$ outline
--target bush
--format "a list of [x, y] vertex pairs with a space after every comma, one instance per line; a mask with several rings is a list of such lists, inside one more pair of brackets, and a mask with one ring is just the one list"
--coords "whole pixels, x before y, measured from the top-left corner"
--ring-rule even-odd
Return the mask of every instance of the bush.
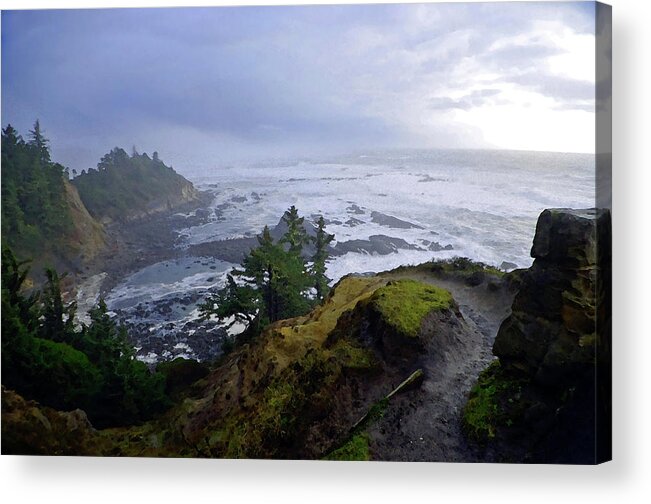
[[109, 318], [104, 301], [91, 311], [91, 324], [77, 331], [71, 322], [75, 306], [64, 307], [58, 285], [59, 277], [53, 271], [48, 277], [48, 283], [41, 295], [24, 296], [21, 288], [28, 272], [9, 250], [4, 250], [2, 257], [2, 383], [28, 398], [58, 409], [84, 409], [92, 423], [97, 427], [120, 426], [144, 421], [163, 411], [170, 404], [165, 392], [165, 375], [151, 373], [145, 364], [134, 359], [133, 348], [128, 345], [126, 331]]

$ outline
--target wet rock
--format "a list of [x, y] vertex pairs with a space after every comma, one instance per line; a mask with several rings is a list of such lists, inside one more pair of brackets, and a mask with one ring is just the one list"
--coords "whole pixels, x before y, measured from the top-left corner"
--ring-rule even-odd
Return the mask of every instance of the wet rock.
[[505, 321], [496, 338], [494, 352], [505, 366], [516, 368], [527, 373], [542, 384], [559, 386], [565, 384], [567, 380], [590, 371], [594, 366], [594, 358], [597, 342], [596, 328], [604, 321], [597, 320], [597, 305], [603, 298], [604, 277], [599, 265], [610, 259], [599, 255], [605, 253], [598, 245], [609, 241], [610, 215], [606, 211], [554, 209], [544, 211], [539, 218], [531, 254], [535, 258], [534, 265], [522, 275], [520, 290], [514, 301], [512, 315]]
[[[513, 422], [508, 426], [498, 426], [494, 442], [499, 453], [509, 453], [513, 461], [586, 464], [609, 460], [611, 455], [611, 231], [610, 211], [605, 210], [585, 210], [551, 209], [543, 212], [539, 218], [531, 254], [535, 260], [530, 269], [516, 272], [518, 292], [513, 301], [512, 313], [502, 324], [494, 341], [493, 352], [500, 359], [495, 376], [498, 401], [503, 405], [503, 416]], [[519, 383], [517, 389], [509, 388], [508, 383]]]
[[364, 224], [364, 222], [360, 220], [353, 217], [350, 217], [345, 223], [346, 226], [351, 227], [355, 227], [361, 224]]
[[368, 240], [351, 240], [343, 242], [338, 242], [334, 248], [333, 255], [343, 255], [350, 252], [364, 253], [384, 255], [395, 253], [400, 249], [409, 250], [423, 250], [423, 249], [400, 238], [381, 235], [371, 235]]
[[348, 207], [347, 208], [348, 213], [353, 214], [361, 215], [366, 213], [365, 211], [356, 204], [353, 204]]
[[376, 223], [382, 226], [400, 229], [424, 229], [423, 227], [397, 218], [392, 216], [381, 213], [382, 212], [373, 211], [371, 214], [371, 218], [372, 222]]

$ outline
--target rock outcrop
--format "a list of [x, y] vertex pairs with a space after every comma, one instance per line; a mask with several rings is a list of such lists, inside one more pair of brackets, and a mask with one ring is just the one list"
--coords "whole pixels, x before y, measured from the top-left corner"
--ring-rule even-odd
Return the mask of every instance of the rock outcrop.
[[69, 240], [72, 249], [78, 252], [81, 263], [85, 263], [94, 258], [105, 248], [107, 239], [105, 230], [102, 225], [91, 216], [81, 200], [77, 190], [70, 182], [66, 181], [64, 183], [66, 193], [66, 197], [74, 229]]
[[559, 387], [593, 370], [598, 344], [598, 330], [604, 327], [603, 312], [597, 312], [605, 297], [603, 265], [608, 265], [607, 248], [601, 246], [610, 234], [609, 214], [603, 211], [544, 210], [539, 219], [531, 253], [535, 263], [522, 276], [522, 282], [512, 308], [512, 314], [503, 324], [496, 338], [494, 352], [504, 367], [520, 370], [542, 385]]
[[[610, 213], [606, 210], [584, 210], [552, 209], [543, 211], [539, 218], [531, 254], [535, 259], [532, 267], [521, 272], [519, 291], [514, 300], [511, 314], [502, 324], [496, 337], [492, 352], [499, 358], [499, 365], [495, 365], [483, 375], [469, 402], [469, 418], [489, 392], [499, 414], [491, 419], [497, 424], [503, 421], [505, 425], [488, 425], [484, 433], [495, 434], [495, 442], [504, 441], [498, 452], [511, 452], [513, 458], [540, 462], [593, 463], [609, 459], [610, 375], [610, 307], [611, 261], [610, 250], [611, 230]], [[528, 431], [529, 435], [524, 432], [514, 435], [518, 427]]]
[[163, 163], [156, 154], [151, 158], [146, 154], [134, 154], [129, 157], [123, 149], [115, 148], [101, 159], [97, 169], [91, 169], [72, 179], [72, 184], [77, 188], [80, 197], [88, 211], [94, 218], [103, 224], [128, 221], [172, 210], [190, 203], [198, 202], [201, 196], [192, 183]]
[[1, 391], [2, 413], [2, 454], [53, 455], [88, 455], [97, 454], [99, 436], [90, 423], [85, 413], [79, 409], [69, 412], [62, 412], [40, 405], [36, 402], [26, 400], [15, 392], [8, 390], [3, 386]]

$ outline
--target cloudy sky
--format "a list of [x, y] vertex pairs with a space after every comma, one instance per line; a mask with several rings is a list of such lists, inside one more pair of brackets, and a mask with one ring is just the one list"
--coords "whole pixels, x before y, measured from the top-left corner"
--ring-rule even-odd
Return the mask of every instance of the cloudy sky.
[[208, 168], [235, 160], [304, 155], [387, 147], [486, 148], [594, 152], [594, 34], [594, 3], [506, 3], [486, 4], [438, 4], [170, 9], [11, 11], [2, 13], [2, 124], [11, 123], [24, 134], [37, 117], [51, 140], [54, 159], [79, 170], [96, 164], [100, 156], [116, 145], [148, 152], [158, 150], [162, 158], [177, 167]]

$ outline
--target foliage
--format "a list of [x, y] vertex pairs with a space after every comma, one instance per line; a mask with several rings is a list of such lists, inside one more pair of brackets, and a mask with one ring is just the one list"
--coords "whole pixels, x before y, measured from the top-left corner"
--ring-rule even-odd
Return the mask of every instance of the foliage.
[[293, 205], [283, 215], [282, 220], [287, 226], [287, 230], [280, 242], [289, 246], [289, 252], [296, 255], [300, 255], [304, 245], [308, 244], [310, 240], [305, 230], [304, 223], [304, 218], [299, 216], [297, 208]]
[[144, 363], [135, 360], [133, 350], [128, 344], [125, 331], [110, 318], [103, 300], [90, 312], [91, 324], [78, 329], [73, 326], [74, 304], [65, 304], [62, 299], [58, 275], [52, 269], [46, 272], [48, 280], [40, 294], [25, 295], [21, 290], [28, 271], [24, 264], [16, 260], [10, 249], [4, 249], [2, 255], [2, 383], [27, 397], [58, 409], [84, 409], [95, 426], [100, 427], [129, 424], [145, 420], [162, 411], [169, 404], [165, 392], [165, 377], [161, 374], [152, 374]]
[[[513, 415], [517, 416], [519, 409], [512, 406], [516, 401], [520, 401], [520, 393], [522, 388], [523, 380], [518, 380], [508, 376], [504, 373], [499, 361], [496, 360], [480, 374], [477, 382], [470, 392], [469, 399], [463, 411], [462, 423], [464, 431], [469, 438], [476, 442], [484, 443], [495, 437], [498, 427], [511, 425], [514, 420]], [[505, 406], [509, 403], [509, 409]]]
[[316, 291], [316, 296], [318, 300], [322, 300], [329, 290], [328, 286], [329, 280], [325, 274], [326, 270], [326, 262], [328, 258], [328, 246], [336, 236], [329, 234], [325, 231], [325, 222], [323, 216], [320, 216], [317, 225], [317, 232], [314, 238], [315, 252], [312, 258], [312, 275], [314, 279], [314, 287]]
[[204, 317], [215, 316], [222, 321], [230, 320], [231, 325], [237, 322], [243, 323], [257, 332], [270, 323], [305, 314], [313, 307], [314, 301], [310, 294], [310, 289], [316, 287], [319, 300], [328, 285], [325, 275], [326, 246], [333, 238], [325, 233], [323, 221], [316, 239], [322, 244], [317, 247], [318, 264], [310, 269], [303, 255], [303, 246], [308, 243], [309, 239], [303, 225], [304, 218], [299, 216], [297, 209], [293, 206], [284, 213], [283, 220], [287, 226], [287, 231], [278, 242], [274, 241], [267, 225], [258, 239], [258, 245], [242, 260], [241, 269], [234, 269], [228, 277], [226, 286], [215, 295], [211, 296], [200, 308]]
[[179, 393], [197, 381], [204, 377], [209, 373], [209, 369], [206, 365], [191, 359], [178, 357], [173, 360], [159, 363], [156, 368], [157, 373], [161, 373], [165, 378], [166, 391], [169, 396], [178, 396]]
[[345, 461], [366, 461], [370, 460], [369, 447], [369, 440], [367, 432], [359, 432], [352, 436], [345, 444], [333, 451], [324, 458], [324, 460]]
[[60, 279], [56, 271], [51, 268], [46, 268], [45, 272], [47, 280], [40, 297], [42, 302], [41, 315], [44, 319], [40, 325], [40, 336], [46, 339], [59, 342], [65, 342], [69, 340], [74, 330], [73, 326], [76, 307], [76, 302], [72, 301], [66, 305], [63, 301], [60, 284]]
[[2, 205], [2, 242], [25, 256], [39, 257], [46, 252], [64, 248], [66, 242], [65, 238], [73, 231], [73, 224], [66, 198], [64, 181], [67, 177], [65, 168], [60, 164], [51, 162], [48, 143], [37, 120], [28, 141], [24, 140], [10, 124], [2, 132], [2, 172], [1, 183]]
[[116, 147], [107, 154], [103, 156], [95, 169], [89, 168], [71, 181], [77, 188], [81, 199], [92, 216], [98, 219], [122, 220], [134, 214], [148, 211], [153, 206], [170, 203], [170, 198], [179, 198], [185, 189], [192, 186], [188, 181], [160, 160], [156, 152], [152, 160], [146, 153], [139, 154], [134, 150], [131, 157], [123, 149]]
[[423, 319], [430, 311], [448, 308], [453, 304], [453, 298], [449, 292], [441, 288], [405, 278], [405, 280], [392, 281], [375, 292], [370, 300], [371, 305], [381, 313], [385, 321], [404, 336], [413, 337], [417, 336]]
[[316, 416], [323, 417], [332, 409], [333, 390], [346, 373], [367, 373], [377, 365], [370, 351], [359, 346], [358, 343], [348, 338], [340, 338], [332, 348], [319, 347], [310, 349], [300, 358], [287, 367], [269, 383], [246, 416], [238, 415], [227, 420], [220, 430], [220, 435], [214, 440], [216, 444], [214, 453], [228, 457], [283, 457], [301, 433], [308, 429]]

